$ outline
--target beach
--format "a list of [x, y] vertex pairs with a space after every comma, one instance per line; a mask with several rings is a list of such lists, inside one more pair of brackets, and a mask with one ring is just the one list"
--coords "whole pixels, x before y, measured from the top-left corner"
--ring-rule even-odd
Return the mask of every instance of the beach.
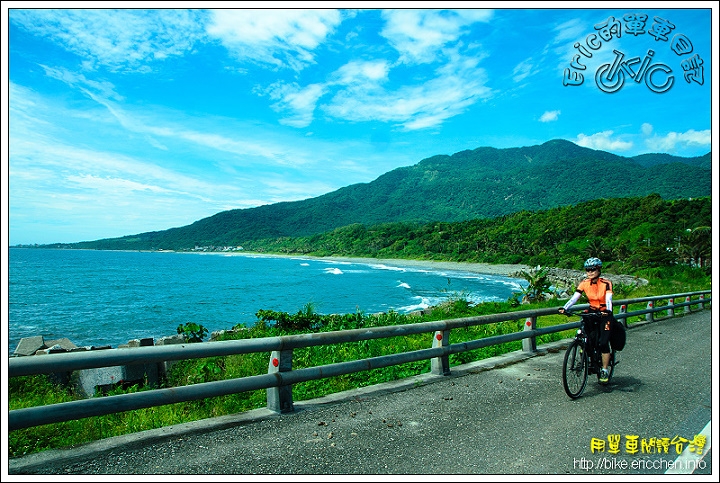
[[393, 259], [362, 257], [354, 257], [332, 256], [325, 257], [308, 255], [290, 254], [273, 254], [257, 252], [193, 252], [192, 253], [208, 255], [219, 254], [226, 256], [251, 256], [294, 258], [300, 258], [316, 260], [335, 261], [349, 263], [357, 263], [387, 265], [401, 267], [425, 268], [431, 270], [449, 270], [462, 271], [490, 275], [513, 277], [521, 270], [528, 271], [533, 267], [523, 264], [499, 264], [443, 261], [400, 259]]
[[522, 270], [528, 271], [531, 267], [523, 264], [498, 264], [457, 262], [441, 261], [419, 260], [393, 259], [364, 258], [344, 257], [317, 257], [307, 256], [307, 258], [326, 260], [334, 260], [355, 263], [368, 263], [390, 265], [401, 267], [414, 267], [427, 268], [433, 270], [457, 270], [490, 275], [505, 276], [512, 276]]

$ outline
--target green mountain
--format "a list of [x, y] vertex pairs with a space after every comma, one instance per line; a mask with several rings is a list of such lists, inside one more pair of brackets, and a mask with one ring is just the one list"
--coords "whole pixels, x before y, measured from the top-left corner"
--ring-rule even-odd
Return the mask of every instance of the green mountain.
[[427, 223], [433, 221], [452, 222], [499, 217], [517, 212], [542, 210], [599, 199], [645, 196], [655, 193], [666, 199], [696, 198], [711, 195], [711, 154], [695, 158], [684, 158], [661, 154], [647, 154], [630, 158], [581, 147], [565, 140], [553, 140], [540, 145], [527, 147], [500, 149], [485, 147], [427, 158], [412, 166], [395, 169], [368, 183], [359, 183], [310, 199], [221, 212], [183, 227], [110, 239], [52, 246], [107, 249], [191, 249], [196, 246], [234, 246], [260, 239], [307, 236], [358, 223], [367, 226], [391, 222]]

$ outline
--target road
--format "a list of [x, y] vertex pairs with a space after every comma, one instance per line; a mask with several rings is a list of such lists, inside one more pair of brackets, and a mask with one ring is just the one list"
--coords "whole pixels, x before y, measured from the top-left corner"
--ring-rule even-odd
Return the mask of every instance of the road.
[[[708, 426], [713, 408], [711, 373], [713, 348], [711, 310], [678, 317], [640, 324], [629, 329], [626, 348], [617, 356], [620, 362], [610, 385], [600, 386], [592, 379], [582, 397], [573, 401], [564, 394], [561, 381], [562, 358], [567, 341], [539, 347], [538, 355], [517, 361], [518, 353], [453, 369], [453, 376], [418, 376], [405, 381], [366, 388], [308, 402], [297, 402], [293, 414], [277, 414], [262, 410], [112, 438], [67, 450], [54, 450], [9, 460], [9, 475], [30, 474], [91, 475], [103, 474], [241, 475], [595, 475], [665, 474], [668, 470], [688, 473], [688, 464], [697, 468], [693, 475], [712, 475], [712, 454]], [[663, 445], [650, 443], [678, 437], [697, 443], [694, 453], [680, 453], [691, 462], [680, 464], [674, 442], [666, 454], [657, 452]], [[703, 434], [708, 436], [701, 457], [697, 453]], [[614, 435], [620, 436], [617, 454], [612, 452]]]

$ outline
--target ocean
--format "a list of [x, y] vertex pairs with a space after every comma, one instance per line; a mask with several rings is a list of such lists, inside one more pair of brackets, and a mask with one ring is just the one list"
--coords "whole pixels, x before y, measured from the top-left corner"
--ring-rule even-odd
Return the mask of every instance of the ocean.
[[316, 313], [327, 314], [398, 312], [407, 313], [436, 305], [448, 299], [460, 296], [474, 302], [505, 301], [525, 284], [524, 280], [459, 270], [442, 270], [415, 264], [404, 266], [402, 261], [384, 263], [284, 256], [270, 256], [243, 254], [74, 250], [27, 248], [10, 248], [8, 259], [9, 288], [8, 295], [8, 351], [12, 354], [21, 338], [42, 335], [47, 340], [67, 338], [78, 346], [117, 346], [133, 339], [154, 338], [176, 335], [178, 325], [190, 322], [201, 324], [211, 332], [231, 328], [237, 324], [252, 326], [257, 319], [254, 314], [261, 309], [295, 313], [311, 303]]

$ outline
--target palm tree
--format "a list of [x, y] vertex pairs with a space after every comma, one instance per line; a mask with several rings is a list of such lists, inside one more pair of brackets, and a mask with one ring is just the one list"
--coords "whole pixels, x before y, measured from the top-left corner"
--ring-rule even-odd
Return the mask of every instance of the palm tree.
[[526, 271], [522, 270], [518, 273], [528, 282], [528, 286], [523, 289], [522, 292], [516, 293], [519, 295], [523, 295], [522, 299], [522, 303], [530, 303], [538, 301], [543, 301], [547, 299], [551, 284], [548, 273], [549, 269], [548, 267], [542, 268], [538, 265], [536, 268]]
[[693, 229], [688, 229], [680, 239], [678, 243], [678, 249], [677, 249], [679, 261], [698, 267], [709, 266], [712, 252], [711, 243], [711, 226], [700, 226]]

